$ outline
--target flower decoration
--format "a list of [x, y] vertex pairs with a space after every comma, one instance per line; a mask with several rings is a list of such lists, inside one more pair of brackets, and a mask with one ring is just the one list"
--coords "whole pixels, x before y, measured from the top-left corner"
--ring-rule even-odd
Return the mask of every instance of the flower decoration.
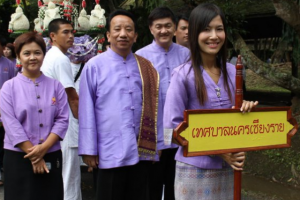
[[46, 51], [47, 53], [50, 48], [51, 50], [52, 44], [50, 38], [46, 37], [44, 38], [43, 38], [45, 42], [46, 46]]
[[84, 36], [74, 38], [74, 45], [70, 48], [68, 49], [67, 54], [67, 55], [73, 63], [74, 62], [81, 61], [86, 62], [91, 58], [97, 55], [97, 45], [98, 37], [97, 37], [93, 39], [89, 36], [88, 35], [84, 35]]

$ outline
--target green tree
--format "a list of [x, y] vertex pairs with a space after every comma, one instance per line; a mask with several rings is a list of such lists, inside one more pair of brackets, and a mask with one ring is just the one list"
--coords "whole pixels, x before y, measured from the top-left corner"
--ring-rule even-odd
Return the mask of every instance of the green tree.
[[8, 29], [8, 23], [10, 20], [10, 18], [11, 14], [15, 12], [15, 2], [10, 0], [0, 0], [0, 34], [4, 37], [8, 39], [9, 38]]

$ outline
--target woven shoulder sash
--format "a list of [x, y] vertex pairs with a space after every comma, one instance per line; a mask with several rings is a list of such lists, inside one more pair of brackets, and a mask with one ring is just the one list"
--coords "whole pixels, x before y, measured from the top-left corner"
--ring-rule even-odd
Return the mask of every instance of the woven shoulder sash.
[[143, 96], [142, 103], [143, 103], [142, 108], [142, 113], [140, 123], [140, 127], [138, 141], [138, 148], [139, 156], [151, 160], [155, 160], [157, 141], [157, 114], [158, 104], [159, 82], [159, 75], [151, 63], [151, 62], [140, 56], [134, 54], [137, 61], [142, 81], [142, 92]]

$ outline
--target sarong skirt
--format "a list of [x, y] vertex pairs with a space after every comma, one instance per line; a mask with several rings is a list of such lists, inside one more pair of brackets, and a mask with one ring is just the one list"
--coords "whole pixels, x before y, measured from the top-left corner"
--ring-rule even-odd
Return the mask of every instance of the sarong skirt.
[[228, 167], [221, 169], [201, 169], [197, 167], [177, 161], [176, 165], [175, 186], [175, 199], [178, 200], [233, 200], [234, 184], [234, 174], [232, 168]]

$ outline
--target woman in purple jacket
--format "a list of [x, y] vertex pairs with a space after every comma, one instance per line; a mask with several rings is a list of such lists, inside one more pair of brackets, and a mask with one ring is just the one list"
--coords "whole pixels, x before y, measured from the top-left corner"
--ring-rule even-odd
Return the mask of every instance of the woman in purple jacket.
[[0, 105], [1, 117], [6, 133], [4, 141], [4, 147], [5, 151], [4, 158], [5, 182], [4, 189], [5, 200], [46, 200], [63, 200], [62, 165], [62, 158], [60, 142], [64, 137], [68, 126], [68, 106], [67, 97], [64, 88], [58, 81], [49, 78], [42, 74], [40, 70], [46, 50], [45, 44], [43, 38], [35, 33], [24, 33], [15, 40], [15, 49], [17, 56], [23, 67], [23, 73], [18, 73], [16, 77], [4, 83], [0, 93]]
[[[184, 110], [195, 109], [215, 109], [230, 108], [234, 105], [235, 81], [235, 67], [226, 62], [226, 43], [227, 41], [225, 19], [224, 15], [220, 8], [213, 4], [208, 3], [198, 5], [190, 14], [188, 35], [191, 54], [190, 61], [174, 69], [167, 95], [164, 110], [164, 121], [165, 133], [172, 133], [172, 130], [177, 127], [179, 123], [183, 121], [183, 114]], [[179, 147], [176, 156], [175, 196], [176, 200], [199, 200], [203, 199], [208, 200], [233, 200], [233, 169], [242, 171], [245, 159], [245, 152], [212, 156], [184, 157], [182, 147]], [[244, 101], [241, 112], [250, 111], [252, 107], [256, 106], [259, 102], [252, 102]], [[165, 138], [168, 138], [166, 134]]]

